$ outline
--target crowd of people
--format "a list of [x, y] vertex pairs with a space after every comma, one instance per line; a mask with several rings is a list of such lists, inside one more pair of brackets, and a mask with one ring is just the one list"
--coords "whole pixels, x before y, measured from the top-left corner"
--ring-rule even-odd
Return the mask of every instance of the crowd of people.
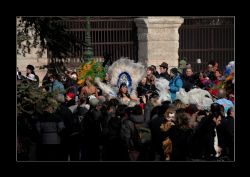
[[[116, 98], [110, 98], [97, 85], [91, 77], [87, 78], [83, 87], [77, 84], [78, 77], [76, 72], [66, 71], [64, 79], [53, 73], [48, 73], [43, 80], [42, 88], [44, 92], [57, 93], [54, 97], [59, 106], [55, 108], [50, 103], [44, 106], [42, 112], [35, 112], [31, 115], [23, 114], [18, 115], [17, 140], [17, 160], [52, 161], [234, 161], [234, 74], [233, 70], [220, 71], [217, 62], [210, 61], [206, 70], [194, 73], [190, 64], [177, 68], [172, 68], [168, 73], [168, 64], [164, 62], [159, 66], [160, 74], [155, 66], [149, 66], [146, 70], [146, 76], [137, 84], [136, 97], [129, 93], [127, 84], [121, 84]], [[213, 97], [213, 102], [208, 109], [199, 109], [199, 105], [183, 103], [176, 95], [182, 89], [188, 92], [195, 88], [207, 90]], [[169, 93], [172, 101], [161, 101], [159, 91], [155, 84], [157, 78], [162, 78], [169, 81]], [[34, 66], [27, 65], [27, 76], [22, 76], [20, 72], [17, 73], [17, 80], [25, 80], [38, 87], [39, 79], [34, 71]], [[110, 79], [108, 75], [103, 82], [108, 83]]]

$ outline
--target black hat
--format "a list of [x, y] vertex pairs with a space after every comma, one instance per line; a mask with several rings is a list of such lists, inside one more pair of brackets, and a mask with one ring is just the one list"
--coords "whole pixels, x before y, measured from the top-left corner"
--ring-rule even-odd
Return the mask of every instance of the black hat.
[[210, 109], [210, 110], [213, 114], [215, 112], [219, 113], [221, 111], [220, 104], [216, 103], [212, 103]]
[[165, 62], [164, 62], [160, 65], [159, 66], [161, 67], [168, 68], [168, 64]]
[[173, 68], [169, 71], [171, 72], [175, 75], [177, 75], [177, 73], [179, 73], [177, 68]]
[[27, 65], [27, 67], [25, 68], [32, 70], [30, 71], [34, 71], [34, 69], [35, 69], [33, 65]]

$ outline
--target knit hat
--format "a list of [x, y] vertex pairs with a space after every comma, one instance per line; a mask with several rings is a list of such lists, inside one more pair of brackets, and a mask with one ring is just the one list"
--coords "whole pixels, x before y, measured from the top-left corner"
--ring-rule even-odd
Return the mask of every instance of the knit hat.
[[72, 99], [76, 98], [75, 97], [75, 94], [71, 92], [67, 93], [66, 97], [67, 96]]
[[35, 69], [33, 65], [27, 65], [27, 67], [25, 68], [32, 70], [30, 71], [34, 71], [34, 69]]
[[179, 63], [179, 68], [181, 69], [186, 68], [186, 66], [187, 62], [185, 60], [181, 60]]

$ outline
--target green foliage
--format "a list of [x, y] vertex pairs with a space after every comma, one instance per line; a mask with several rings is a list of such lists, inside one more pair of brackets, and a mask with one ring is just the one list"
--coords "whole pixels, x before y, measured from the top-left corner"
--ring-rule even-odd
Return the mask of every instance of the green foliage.
[[51, 106], [54, 110], [58, 107], [58, 103], [57, 102], [54, 98], [54, 96], [58, 94], [58, 93], [55, 92], [53, 93], [46, 92], [41, 89], [43, 88], [37, 88], [33, 83], [28, 81], [29, 80], [24, 80], [17, 83], [17, 115], [21, 115], [23, 113], [30, 114], [30, 115], [34, 113], [35, 111], [42, 112], [46, 107]]
[[[37, 56], [41, 57], [45, 50], [45, 49], [49, 49], [51, 58], [57, 58], [61, 59], [69, 57], [72, 53], [71, 54], [71, 49], [73, 46], [77, 49], [79, 49], [83, 46], [85, 46], [85, 44], [82, 40], [78, 39], [73, 35], [67, 32], [61, 24], [62, 18], [58, 17], [21, 17], [20, 23], [17, 26], [17, 53], [25, 56], [26, 53], [30, 53], [31, 47], [38, 48]], [[29, 41], [33, 39], [32, 43]]]

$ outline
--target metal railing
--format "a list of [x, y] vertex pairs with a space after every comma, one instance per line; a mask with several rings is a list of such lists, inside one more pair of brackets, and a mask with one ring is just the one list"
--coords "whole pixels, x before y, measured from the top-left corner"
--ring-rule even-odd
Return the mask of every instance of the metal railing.
[[[127, 57], [134, 60], [138, 61], [138, 47], [136, 27], [133, 19], [136, 18], [132, 16], [124, 17], [112, 17], [106, 16], [108, 17], [90, 17], [91, 31], [91, 44], [94, 52], [94, 56], [97, 60], [102, 61], [105, 53], [109, 53], [112, 60], [116, 60], [122, 57]], [[80, 40], [84, 41], [85, 33], [86, 29], [85, 28], [86, 21], [85, 17], [65, 17], [60, 23], [64, 26], [67, 31], [75, 36]], [[68, 61], [67, 66], [78, 66], [84, 59], [84, 47], [82, 46], [80, 50], [72, 47], [71, 51], [71, 55]]]
[[[180, 28], [179, 31], [180, 38], [179, 39], [180, 44], [179, 45], [179, 59], [187, 58], [189, 64], [191, 64], [194, 71], [204, 70], [207, 66], [207, 64], [210, 60], [214, 60], [218, 62], [220, 68], [222, 71], [229, 61], [235, 60], [234, 59], [234, 17], [218, 16], [209, 17], [203, 16], [194, 17], [184, 16], [184, 22]], [[201, 59], [202, 64], [197, 64], [196, 61], [197, 59]]]

